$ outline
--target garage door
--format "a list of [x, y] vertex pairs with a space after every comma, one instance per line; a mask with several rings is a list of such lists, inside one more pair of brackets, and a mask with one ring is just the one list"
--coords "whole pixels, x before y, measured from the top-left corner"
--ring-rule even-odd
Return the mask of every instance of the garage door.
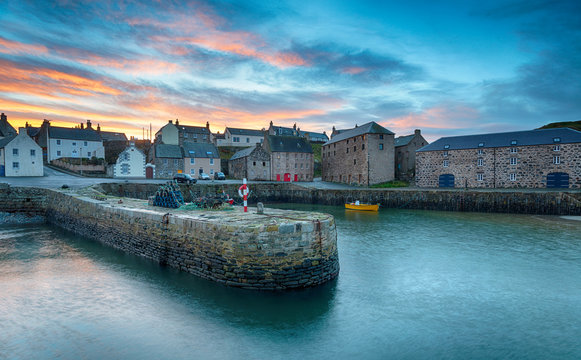
[[567, 173], [558, 172], [556, 173], [551, 173], [547, 175], [547, 188], [569, 188], [569, 174]]
[[444, 188], [450, 187], [454, 187], [454, 182], [455, 178], [453, 174], [443, 174], [439, 176], [439, 187]]

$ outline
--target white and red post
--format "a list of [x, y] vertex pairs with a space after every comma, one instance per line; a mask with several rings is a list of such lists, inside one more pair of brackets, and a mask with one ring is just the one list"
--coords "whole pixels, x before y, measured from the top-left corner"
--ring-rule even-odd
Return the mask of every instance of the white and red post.
[[249, 192], [246, 178], [243, 179], [243, 185], [238, 189], [239, 197], [240, 195], [243, 199], [244, 205], [244, 212], [247, 212], [247, 199]]

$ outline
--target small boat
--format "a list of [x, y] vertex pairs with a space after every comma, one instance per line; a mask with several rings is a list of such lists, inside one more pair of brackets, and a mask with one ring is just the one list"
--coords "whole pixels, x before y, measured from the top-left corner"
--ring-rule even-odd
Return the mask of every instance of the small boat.
[[378, 211], [379, 207], [379, 204], [367, 204], [361, 203], [357, 201], [353, 203], [346, 203], [345, 206], [346, 209], [354, 210], [367, 211]]

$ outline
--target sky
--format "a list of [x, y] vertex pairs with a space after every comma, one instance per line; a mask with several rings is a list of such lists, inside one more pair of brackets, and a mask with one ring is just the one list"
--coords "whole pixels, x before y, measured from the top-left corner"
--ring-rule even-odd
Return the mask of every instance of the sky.
[[154, 133], [171, 118], [185, 125], [205, 126], [208, 121], [213, 132], [223, 132], [226, 126], [255, 129], [268, 128], [270, 121], [279, 126], [297, 126], [304, 130], [330, 133], [333, 127], [344, 129], [375, 121], [401, 137], [419, 129], [429, 142], [445, 136], [533, 129], [552, 122], [581, 120], [581, 1], [369, 1], [318, 1], [179, 1], [163, 0], [141, 1], [111, 0], [89, 1], [65, 0], [55, 1], [5, 0], [0, 3], [0, 109], [15, 128], [27, 123], [38, 127], [47, 118], [56, 126], [73, 127], [89, 119], [106, 131], [121, 131], [141, 139], [151, 123]]

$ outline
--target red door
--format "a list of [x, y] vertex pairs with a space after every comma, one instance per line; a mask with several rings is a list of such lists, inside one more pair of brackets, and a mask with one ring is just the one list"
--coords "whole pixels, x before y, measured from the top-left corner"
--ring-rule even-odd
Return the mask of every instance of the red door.
[[280, 174], [277, 174], [276, 177], [276, 181], [281, 181], [280, 176]]
[[291, 178], [291, 177], [290, 173], [285, 173], [284, 176], [284, 181], [286, 182], [290, 182]]
[[297, 182], [298, 180], [298, 174], [295, 174], [294, 177], [294, 181]]
[[146, 167], [146, 178], [148, 179], [152, 179], [153, 177], [153, 167]]

